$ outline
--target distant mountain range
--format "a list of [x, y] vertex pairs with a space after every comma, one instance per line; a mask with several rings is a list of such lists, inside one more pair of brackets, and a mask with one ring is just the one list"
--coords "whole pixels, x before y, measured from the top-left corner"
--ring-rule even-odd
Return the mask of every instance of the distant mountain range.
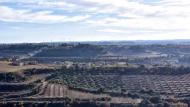
[[51, 44], [55, 44], [68, 43], [75, 44], [82, 43], [86, 44], [101, 45], [145, 45], [158, 44], [163, 45], [172, 44], [176, 44], [181, 45], [179, 44], [184, 45], [182, 44], [186, 45], [190, 45], [190, 39], [179, 39], [175, 40], [133, 40], [129, 41], [125, 40], [121, 41], [86, 41], [70, 42], [47, 42], [45, 43]]
[[[175, 40], [130, 40], [114, 41], [65, 41], [61, 42], [63, 41], [57, 42], [43, 42], [39, 43], [40, 44], [56, 45], [59, 45], [63, 43], [73, 44], [77, 44], [81, 43], [86, 44], [101, 45], [145, 45], [158, 44], [162, 45], [171, 44], [176, 44], [181, 45], [179, 44], [183, 45], [182, 44], [186, 45], [190, 45], [190, 39], [175, 39], [177, 40], [173, 39]], [[18, 44], [38, 44], [38, 43], [0, 43], [1, 44], [13, 44], [11, 45]]]

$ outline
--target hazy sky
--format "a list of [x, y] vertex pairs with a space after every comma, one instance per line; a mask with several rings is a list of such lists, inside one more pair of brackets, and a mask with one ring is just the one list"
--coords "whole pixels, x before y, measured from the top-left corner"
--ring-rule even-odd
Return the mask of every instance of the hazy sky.
[[0, 0], [0, 43], [5, 42], [40, 42], [63, 41], [87, 41], [110, 40], [151, 40], [174, 39], [190, 39], [190, 0]]

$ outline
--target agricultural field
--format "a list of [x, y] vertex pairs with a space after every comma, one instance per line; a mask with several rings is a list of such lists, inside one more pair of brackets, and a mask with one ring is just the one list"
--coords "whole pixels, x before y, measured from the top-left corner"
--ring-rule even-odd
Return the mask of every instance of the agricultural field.
[[49, 83], [50, 84], [45, 84], [48, 85], [44, 89], [43, 93], [42, 93], [38, 95], [33, 96], [33, 97], [44, 98], [61, 98], [68, 97], [74, 99], [91, 100], [99, 99], [104, 98], [110, 98], [111, 100], [111, 102], [118, 103], [139, 103], [142, 101], [139, 99], [134, 99], [127, 97], [129, 98], [125, 97], [126, 98], [122, 97], [111, 97], [110, 95], [106, 94], [99, 94], [87, 93], [79, 91], [73, 90], [69, 90], [67, 86], [59, 84], [55, 84]]
[[172, 95], [181, 96], [190, 95], [190, 85], [189, 80], [190, 82], [190, 76], [189, 74], [183, 75], [127, 75], [109, 74], [105, 74], [95, 75], [91, 74], [87, 75], [65, 75], [63, 72], [63, 75], [56, 79], [51, 80], [58, 83], [66, 84], [64, 85], [66, 85], [72, 89], [80, 90], [90, 92], [99, 93], [103, 92], [104, 93], [118, 93], [116, 94], [124, 93], [122, 94], [135, 93], [148, 92], [157, 94]]
[[[97, 102], [103, 104], [130, 104], [135, 106], [143, 104], [146, 106], [148, 105], [171, 104], [186, 104], [190, 98], [190, 78], [189, 56], [190, 46], [182, 45], [115, 45], [77, 44], [61, 44], [45, 44], [32, 44], [31, 46], [26, 44], [20, 45], [8, 45], [0, 46], [0, 56], [0, 81], [0, 104], [8, 103], [6, 104], [19, 103], [35, 102], [43, 104], [48, 103], [52, 104], [56, 103], [65, 104], [65, 103], [74, 104], [75, 101], [81, 104], [81, 103], [96, 104]], [[5, 55], [4, 52], [10, 52], [10, 54]]]
[[52, 64], [43, 64], [29, 65], [17, 66], [11, 65], [11, 62], [4, 61], [0, 61], [0, 72], [12, 72], [23, 71], [23, 70], [35, 68], [38, 69], [53, 68], [56, 66]]

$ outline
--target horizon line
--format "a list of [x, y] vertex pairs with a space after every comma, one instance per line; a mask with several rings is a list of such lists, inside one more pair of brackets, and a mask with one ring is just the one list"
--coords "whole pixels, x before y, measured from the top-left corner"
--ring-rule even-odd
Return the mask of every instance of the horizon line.
[[87, 42], [87, 40], [83, 41], [49, 41], [35, 42], [36, 41], [32, 42], [0, 42], [0, 44], [36, 44], [51, 43], [79, 43], [94, 42], [134, 42], [149, 41], [153, 41], [151, 42], [156, 41], [190, 41], [190, 39], [146, 39], [142, 40], [96, 40], [92, 41], [88, 40]]

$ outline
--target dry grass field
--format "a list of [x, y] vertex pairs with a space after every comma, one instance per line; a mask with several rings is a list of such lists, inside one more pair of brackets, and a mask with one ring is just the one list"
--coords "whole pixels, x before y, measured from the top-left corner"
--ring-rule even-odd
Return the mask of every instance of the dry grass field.
[[0, 61], [0, 72], [16, 72], [21, 71], [27, 69], [38, 68], [36, 69], [45, 68], [52, 68], [56, 67], [56, 65], [44, 64], [30, 65], [18, 66], [14, 66], [10, 65], [10, 62], [4, 61]]
[[141, 102], [141, 99], [134, 99], [127, 97], [111, 97], [110, 95], [106, 94], [97, 94], [89, 93], [73, 90], [68, 89], [66, 86], [58, 84], [53, 84], [49, 83], [51, 84], [47, 84], [47, 87], [43, 89], [44, 93], [40, 95], [35, 95], [32, 97], [36, 98], [34, 97], [41, 98], [55, 98], [68, 97], [72, 99], [79, 99], [86, 100], [84, 99], [88, 100], [87, 99], [91, 100], [101, 98], [111, 98], [111, 103], [130, 103], [137, 104]]

